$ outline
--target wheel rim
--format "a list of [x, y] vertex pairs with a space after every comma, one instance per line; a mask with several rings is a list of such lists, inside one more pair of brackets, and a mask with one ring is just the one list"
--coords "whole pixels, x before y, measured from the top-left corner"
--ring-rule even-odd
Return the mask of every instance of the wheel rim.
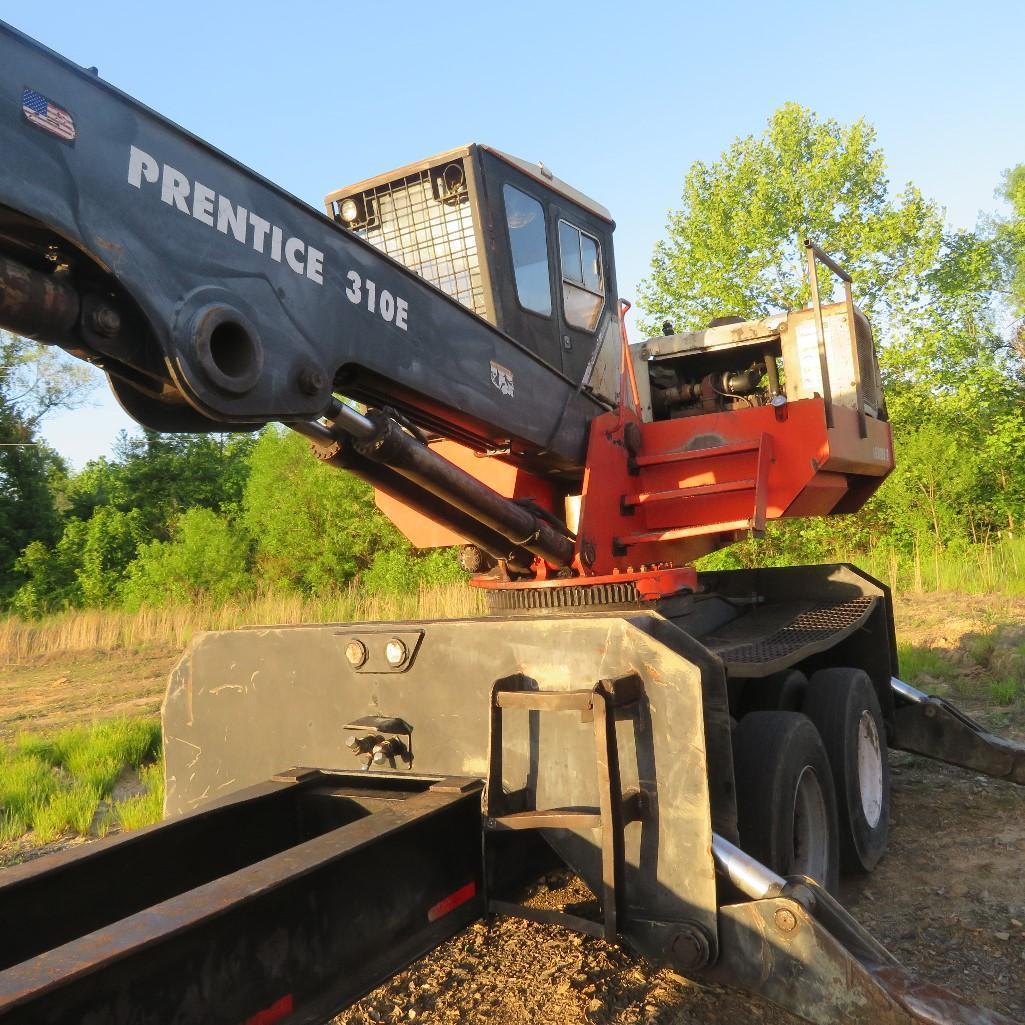
[[866, 709], [859, 719], [857, 750], [857, 774], [863, 814], [869, 827], [873, 828], [880, 822], [883, 802], [883, 765], [880, 739], [874, 716]]
[[795, 791], [793, 842], [793, 856], [790, 874], [807, 875], [821, 883], [825, 882], [829, 873], [830, 855], [830, 833], [827, 807], [821, 783], [813, 767], [804, 766]]

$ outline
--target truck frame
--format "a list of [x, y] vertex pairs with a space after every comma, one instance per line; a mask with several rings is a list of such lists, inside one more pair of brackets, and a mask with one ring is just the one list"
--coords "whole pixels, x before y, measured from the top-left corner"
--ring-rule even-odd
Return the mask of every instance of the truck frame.
[[[752, 322], [734, 318], [629, 345], [616, 285], [610, 213], [544, 168], [474, 144], [329, 194], [324, 216], [85, 70], [0, 22], [0, 326], [60, 347], [104, 370], [119, 401], [137, 421], [157, 431], [251, 430], [278, 421], [309, 437], [313, 456], [370, 482], [381, 508], [417, 546], [462, 545], [461, 562], [490, 603], [487, 617], [446, 621], [265, 627], [197, 636], [172, 674], [162, 712], [167, 796], [164, 823], [6, 872], [0, 880], [0, 1022], [321, 1022], [474, 920], [512, 913], [625, 943], [655, 962], [760, 995], [812, 1022], [1006, 1022], [908, 974], [834, 899], [839, 872], [870, 872], [887, 848], [891, 746], [1025, 784], [1025, 747], [991, 735], [946, 702], [899, 681], [891, 595], [885, 585], [846, 565], [697, 573], [693, 561], [787, 516], [836, 515], [860, 509], [894, 465], [871, 327], [854, 303], [851, 278], [812, 241], [806, 243], [812, 306]], [[597, 895], [601, 914], [533, 909], [516, 901], [517, 886], [557, 856]], [[842, 283], [842, 301], [821, 301], [829, 274]]]

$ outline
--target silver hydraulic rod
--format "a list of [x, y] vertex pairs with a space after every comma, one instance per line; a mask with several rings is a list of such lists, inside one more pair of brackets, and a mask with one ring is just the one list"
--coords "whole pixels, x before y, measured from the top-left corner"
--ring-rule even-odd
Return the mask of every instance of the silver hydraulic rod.
[[788, 884], [786, 880], [733, 844], [717, 834], [713, 833], [712, 844], [713, 857], [717, 868], [727, 878], [744, 894], [754, 900], [766, 899], [778, 896]]
[[924, 704], [929, 700], [928, 695], [899, 679], [895, 677], [891, 677], [890, 684], [894, 694], [914, 704]]

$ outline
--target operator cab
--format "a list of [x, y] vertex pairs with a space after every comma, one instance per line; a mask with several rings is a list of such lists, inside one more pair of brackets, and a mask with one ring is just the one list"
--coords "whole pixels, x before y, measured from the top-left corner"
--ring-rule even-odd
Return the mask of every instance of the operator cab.
[[471, 144], [330, 193], [325, 200], [327, 215], [491, 323], [567, 378], [611, 402], [616, 398], [618, 379], [618, 315], [612, 239], [614, 223], [607, 209], [555, 177], [543, 164], [532, 164], [483, 145]]

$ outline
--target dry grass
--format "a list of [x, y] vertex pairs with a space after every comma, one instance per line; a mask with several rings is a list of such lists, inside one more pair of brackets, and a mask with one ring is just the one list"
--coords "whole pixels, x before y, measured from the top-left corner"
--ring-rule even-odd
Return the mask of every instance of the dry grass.
[[981, 543], [962, 550], [939, 548], [927, 543], [916, 544], [912, 555], [899, 555], [894, 551], [877, 550], [869, 553], [837, 556], [838, 561], [848, 561], [890, 585], [894, 593], [919, 594], [933, 592], [1014, 596], [1025, 595], [1025, 539], [1015, 537], [992, 543]]
[[448, 618], [477, 615], [483, 611], [483, 599], [479, 591], [461, 584], [426, 588], [405, 595], [367, 595], [355, 587], [327, 597], [307, 598], [296, 595], [268, 595], [241, 603], [145, 609], [132, 613], [106, 609], [71, 611], [32, 622], [12, 616], [0, 620], [0, 664], [22, 664], [44, 656], [82, 652], [137, 650], [149, 647], [183, 648], [195, 633], [207, 630], [228, 630], [251, 625], [288, 625], [305, 623]]

